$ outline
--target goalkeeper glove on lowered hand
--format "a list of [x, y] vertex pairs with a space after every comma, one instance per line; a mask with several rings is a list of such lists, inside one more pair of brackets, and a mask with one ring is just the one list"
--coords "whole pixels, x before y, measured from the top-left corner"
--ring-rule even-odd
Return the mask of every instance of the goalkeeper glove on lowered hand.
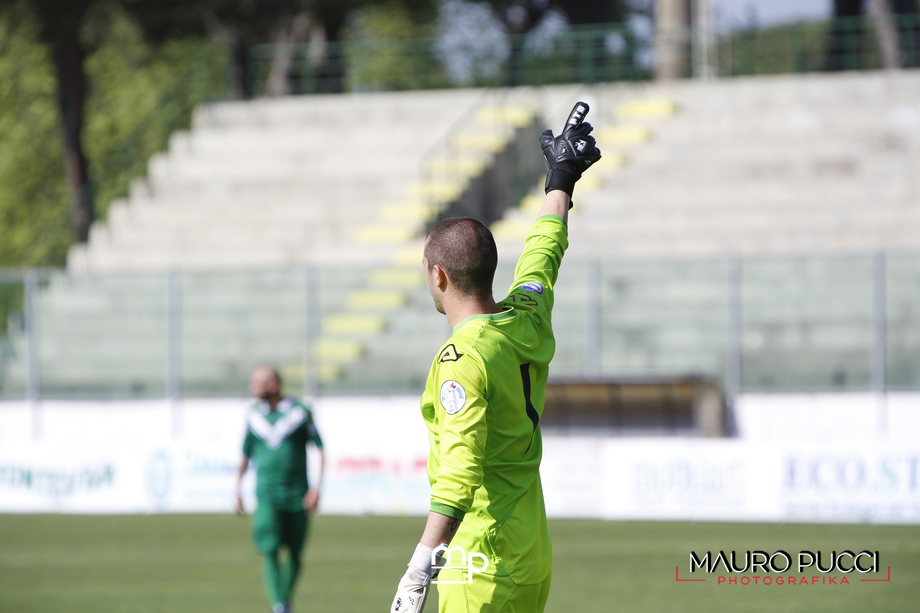
[[540, 137], [540, 142], [548, 168], [545, 186], [545, 192], [560, 190], [572, 196], [575, 184], [581, 177], [583, 172], [602, 156], [597, 146], [594, 137], [590, 135], [593, 129], [590, 123], [583, 121], [589, 110], [589, 105], [578, 101], [571, 112], [562, 133], [556, 137], [551, 130], [545, 130]]
[[447, 561], [441, 556], [433, 553], [433, 549], [419, 543], [408, 565], [407, 571], [398, 583], [397, 591], [390, 609], [390, 613], [421, 613], [425, 604], [431, 579], [436, 576]]

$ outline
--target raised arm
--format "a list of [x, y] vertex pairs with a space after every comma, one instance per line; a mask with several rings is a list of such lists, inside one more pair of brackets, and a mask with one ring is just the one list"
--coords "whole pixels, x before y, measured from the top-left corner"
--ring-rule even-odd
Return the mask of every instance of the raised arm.
[[[572, 194], [576, 183], [581, 177], [583, 172], [602, 156], [591, 133], [594, 127], [584, 120], [590, 108], [585, 102], [577, 102], [573, 108], [560, 135], [556, 137], [551, 130], [544, 131], [539, 138], [547, 166], [544, 203], [539, 217], [551, 215], [560, 218], [567, 225], [568, 211], [572, 206]], [[525, 244], [525, 248], [516, 268], [513, 284], [509, 290], [510, 297], [526, 282], [536, 282], [540, 286], [533, 286], [537, 294], [542, 296], [544, 287], [549, 292], [544, 302], [547, 309], [552, 309], [551, 292], [562, 256], [568, 245], [566, 229], [559, 230], [558, 223], [547, 223], [538, 218]], [[528, 296], [526, 291], [532, 287], [525, 287], [520, 299], [514, 302], [536, 306], [534, 296]]]
[[561, 190], [553, 190], [546, 194], [543, 206], [540, 212], [540, 216], [549, 215], [555, 215], [560, 217], [567, 222], [571, 200], [570, 195]]

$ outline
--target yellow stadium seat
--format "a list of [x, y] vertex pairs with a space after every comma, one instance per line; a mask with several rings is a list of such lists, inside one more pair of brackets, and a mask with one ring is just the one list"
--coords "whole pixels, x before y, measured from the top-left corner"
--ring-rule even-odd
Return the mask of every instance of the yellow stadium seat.
[[420, 261], [415, 261], [412, 268], [381, 269], [373, 271], [370, 275], [370, 285], [377, 287], [416, 287], [424, 284], [424, 276], [420, 265]]
[[413, 266], [421, 266], [423, 255], [423, 247], [420, 243], [419, 245], [402, 249], [395, 254], [393, 259], [394, 265], [410, 267]]
[[366, 226], [359, 228], [356, 232], [356, 241], [362, 244], [377, 244], [398, 243], [407, 241], [414, 237], [417, 233], [418, 229], [405, 225], [376, 225], [374, 226]]
[[532, 108], [522, 105], [507, 105], [505, 106], [491, 106], [480, 109], [476, 114], [475, 121], [481, 124], [504, 124], [516, 127], [524, 126], [531, 122], [535, 114]]
[[363, 335], [376, 334], [382, 332], [386, 327], [386, 321], [384, 318], [371, 315], [343, 314], [339, 314], [326, 317], [323, 322], [323, 330], [330, 334]]
[[423, 203], [408, 203], [406, 204], [391, 204], [383, 206], [380, 210], [379, 215], [380, 219], [387, 221], [391, 221], [424, 222], [430, 219], [434, 211], [430, 205]]
[[505, 146], [508, 140], [505, 135], [489, 132], [470, 132], [455, 135], [451, 142], [453, 148], [459, 151], [482, 151], [494, 153], [502, 150]]
[[[531, 194], [524, 197], [521, 202], [520, 208], [525, 211], [536, 214], [541, 210], [546, 196], [542, 193], [539, 194]], [[542, 190], [542, 183], [541, 185], [541, 192]]]
[[407, 192], [410, 197], [443, 202], [449, 202], [457, 198], [463, 193], [466, 183], [463, 181], [451, 180], [433, 181], [417, 182], [408, 185]]
[[353, 361], [359, 359], [364, 354], [364, 347], [360, 342], [332, 339], [318, 339], [313, 346], [313, 353], [316, 358], [320, 360], [327, 360], [331, 362], [338, 363]]
[[652, 136], [652, 132], [649, 128], [642, 126], [619, 125], [604, 128], [600, 130], [597, 139], [599, 147], [603, 150], [604, 145], [631, 145], [640, 144], [649, 141]]
[[515, 220], [498, 220], [491, 225], [491, 230], [495, 238], [507, 240], [524, 240], [528, 235], [533, 225], [533, 221]]
[[485, 164], [483, 160], [477, 158], [461, 156], [454, 156], [450, 157], [441, 157], [430, 160], [426, 165], [426, 170], [431, 174], [461, 175], [469, 177], [477, 176], [484, 170]]
[[[315, 378], [323, 382], [333, 381], [341, 377], [342, 373], [342, 368], [340, 365], [327, 362], [323, 362], [315, 365]], [[306, 367], [302, 364], [289, 364], [281, 367], [281, 374], [282, 378], [285, 382], [294, 383], [303, 381], [305, 379]]]
[[327, 382], [334, 381], [341, 378], [343, 369], [340, 365], [330, 364], [324, 364], [319, 365], [317, 368], [317, 377], [320, 382]]
[[399, 308], [406, 304], [408, 299], [406, 294], [402, 292], [381, 290], [377, 291], [371, 290], [360, 290], [350, 294], [348, 300], [348, 305], [351, 309], [358, 310], [390, 310]]
[[583, 192], [586, 191], [593, 191], [598, 189], [603, 183], [602, 177], [597, 172], [592, 174], [585, 174], [578, 182], [578, 190]]
[[[592, 169], [610, 170], [614, 170], [624, 167], [628, 161], [628, 157], [624, 154], [616, 151], [612, 151], [608, 152], [603, 152], [601, 159], [592, 166]], [[585, 176], [590, 176], [591, 170], [589, 170]]]
[[677, 104], [673, 100], [667, 99], [641, 99], [635, 100], [625, 101], [615, 106], [614, 111], [614, 116], [618, 119], [622, 120], [641, 119], [659, 119], [671, 116], [677, 111]]

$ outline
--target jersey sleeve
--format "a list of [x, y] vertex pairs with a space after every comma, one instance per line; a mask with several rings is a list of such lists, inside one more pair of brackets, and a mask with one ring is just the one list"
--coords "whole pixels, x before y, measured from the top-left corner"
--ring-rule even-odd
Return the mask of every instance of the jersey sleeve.
[[535, 222], [526, 241], [524, 250], [517, 263], [513, 282], [506, 298], [503, 302], [511, 302], [515, 308], [528, 309], [550, 312], [553, 306], [553, 290], [563, 255], [568, 246], [567, 226], [562, 218], [555, 215], [544, 215]]
[[439, 466], [432, 483], [431, 510], [460, 520], [472, 506], [474, 495], [483, 482], [483, 468], [489, 421], [488, 404], [484, 396], [485, 384], [485, 374], [480, 364], [470, 355], [461, 356], [454, 361], [440, 362], [437, 374], [437, 396], [432, 399], [437, 417]]
[[242, 448], [242, 452], [244, 456], [248, 457], [252, 457], [253, 453], [253, 449], [256, 439], [251, 429], [247, 426]]
[[307, 437], [308, 441], [312, 442], [318, 449], [323, 449], [323, 443], [321, 437], [314, 421], [312, 411], [308, 409], [307, 414], [308, 416], [306, 421]]

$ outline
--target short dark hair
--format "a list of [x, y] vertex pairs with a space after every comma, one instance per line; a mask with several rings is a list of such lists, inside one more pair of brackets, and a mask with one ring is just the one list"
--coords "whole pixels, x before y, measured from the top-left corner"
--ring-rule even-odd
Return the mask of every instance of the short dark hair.
[[462, 294], [482, 298], [489, 298], [492, 294], [492, 286], [498, 259], [498, 254], [493, 235], [487, 227], [476, 219], [465, 217], [454, 217], [444, 219], [436, 223], [428, 233], [424, 252], [429, 268], [436, 264], [445, 270], [451, 282]]

